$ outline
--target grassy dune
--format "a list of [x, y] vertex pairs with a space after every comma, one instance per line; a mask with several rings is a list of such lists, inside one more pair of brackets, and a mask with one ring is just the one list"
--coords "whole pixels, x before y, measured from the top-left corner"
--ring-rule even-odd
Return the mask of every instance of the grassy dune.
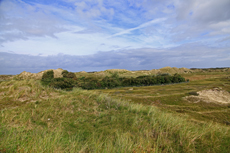
[[[191, 121], [191, 114], [187, 113], [176, 113], [175, 107], [181, 108], [185, 105], [186, 109], [192, 107], [196, 108], [194, 103], [190, 106], [186, 106], [181, 97], [189, 91], [197, 91], [198, 89], [209, 88], [211, 83], [214, 86], [221, 86], [227, 90], [229, 87], [228, 80], [211, 80], [199, 80], [192, 82], [188, 85], [184, 84], [134, 88], [131, 90], [124, 88], [109, 90], [86, 91], [77, 88], [69, 92], [43, 87], [38, 80], [16, 80], [4, 81], [0, 83], [0, 152], [102, 152], [230, 152], [230, 127], [218, 122], [210, 122], [211, 119], [203, 120], [198, 117], [197, 122]], [[203, 111], [204, 106], [196, 105]]]

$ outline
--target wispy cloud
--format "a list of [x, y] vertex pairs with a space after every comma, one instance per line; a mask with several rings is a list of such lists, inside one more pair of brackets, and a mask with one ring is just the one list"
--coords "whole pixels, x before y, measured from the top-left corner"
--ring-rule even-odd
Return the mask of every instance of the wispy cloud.
[[161, 18], [157, 19], [154, 19], [145, 23], [142, 24], [136, 27], [124, 30], [115, 34], [114, 34], [110, 37], [108, 38], [110, 38], [122, 35], [127, 34], [135, 30], [136, 30], [147, 27], [151, 25], [160, 23], [166, 20], [166, 18]]

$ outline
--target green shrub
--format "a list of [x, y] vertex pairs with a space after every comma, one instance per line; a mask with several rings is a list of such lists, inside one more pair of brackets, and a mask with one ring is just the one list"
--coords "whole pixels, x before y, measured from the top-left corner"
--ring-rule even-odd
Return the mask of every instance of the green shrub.
[[85, 79], [85, 76], [82, 76], [82, 77], [78, 79], [83, 80]]
[[53, 79], [55, 78], [45, 78], [47, 79], [42, 79], [41, 81], [42, 85], [46, 86], [50, 86], [49, 85], [52, 80]]
[[69, 71], [65, 70], [62, 72], [63, 78], [59, 78], [55, 79], [51, 78], [43, 79], [42, 82], [43, 85], [48, 85], [55, 88], [66, 89], [70, 89], [74, 87], [74, 86], [83, 88], [84, 89], [96, 89], [113, 88], [117, 87], [134, 86], [146, 86], [159, 84], [163, 84], [185, 82], [184, 78], [178, 74], [176, 74], [172, 76], [166, 73], [156, 76], [141, 76], [134, 78], [133, 77], [129, 78], [123, 77], [119, 77], [118, 73], [111, 73], [110, 77], [107, 76], [103, 78], [94, 77], [90, 76], [86, 77], [82, 77], [77, 81], [76, 75], [72, 72], [67, 72]]
[[158, 74], [158, 76], [170, 76], [170, 74], [168, 73], [162, 73]]
[[69, 72], [66, 76], [66, 78], [76, 78], [76, 76], [73, 72]]
[[119, 76], [118, 72], [113, 73], [111, 76], [113, 79], [118, 79], [119, 77]]
[[67, 70], [63, 70], [62, 73], [63, 77], [66, 77], [69, 72]]
[[44, 72], [42, 78], [42, 80], [46, 79], [50, 79], [54, 78], [54, 74], [53, 70], [49, 70], [49, 71]]
[[141, 76], [139, 76], [135, 78], [142, 79], [148, 77], [145, 75]]
[[164, 77], [165, 83], [171, 83], [171, 77], [170, 76], [166, 76]]
[[71, 89], [74, 87], [74, 80], [69, 78], [56, 78], [52, 79], [49, 85], [51, 87], [59, 89], [68, 89], [66, 90]]

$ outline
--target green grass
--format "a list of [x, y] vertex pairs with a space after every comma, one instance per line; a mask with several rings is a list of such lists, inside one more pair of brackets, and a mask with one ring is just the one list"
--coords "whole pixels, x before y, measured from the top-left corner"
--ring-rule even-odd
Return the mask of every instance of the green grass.
[[[230, 91], [230, 81], [226, 74], [218, 75], [218, 77], [216, 72], [215, 76], [208, 74], [205, 75], [210, 77], [206, 80], [205, 78], [192, 81], [188, 83], [177, 84], [169, 85], [164, 85], [144, 87], [134, 87], [114, 89], [104, 90], [96, 90], [101, 93], [106, 93], [115, 98], [121, 98], [135, 103], [153, 106], [156, 106], [161, 109], [170, 112], [184, 114], [191, 116], [191, 120], [202, 121], [200, 122], [207, 121], [211, 121], [217, 122], [223, 124], [230, 122], [229, 118], [230, 114], [230, 104], [223, 105], [219, 104], [209, 103], [204, 102], [194, 103], [189, 102], [183, 99], [183, 97], [188, 96], [192, 93], [202, 90], [215, 88], [220, 86], [223, 90]], [[203, 75], [197, 74], [188, 74], [183, 76], [185, 77], [196, 78]], [[223, 115], [222, 110], [226, 111]], [[208, 114], [205, 112], [211, 112]]]
[[[227, 90], [229, 87], [226, 80], [220, 79], [213, 79], [209, 80], [196, 81], [186, 84], [181, 84], [147, 87], [132, 87], [133, 91], [128, 88], [123, 88], [107, 90], [86, 91], [76, 88], [72, 91], [68, 92], [45, 87], [42, 86], [39, 81], [31, 80], [23, 80], [19, 81], [15, 80], [0, 82], [0, 152], [104, 152], [196, 152], [229, 152], [230, 148], [229, 146], [230, 140], [229, 126], [219, 123], [213, 119], [208, 111], [221, 111], [220, 119], [228, 115], [229, 110], [227, 106], [206, 105], [205, 103], [185, 103], [181, 98], [189, 92], [205, 88], [210, 88], [217, 85], [222, 87]], [[201, 117], [191, 116], [190, 112], [195, 112], [198, 116], [200, 111], [205, 118], [203, 121]], [[217, 116], [218, 112], [211, 112], [212, 116]], [[209, 108], [204, 110], [205, 106]]]

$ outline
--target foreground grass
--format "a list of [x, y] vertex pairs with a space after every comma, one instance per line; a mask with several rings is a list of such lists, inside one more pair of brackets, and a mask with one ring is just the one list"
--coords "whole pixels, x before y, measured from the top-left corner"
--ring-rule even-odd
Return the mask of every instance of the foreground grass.
[[188, 116], [184, 115], [180, 116], [160, 110], [154, 106], [133, 103], [117, 99], [113, 99], [106, 95], [93, 91], [87, 91], [79, 89], [75, 89], [70, 92], [63, 91], [42, 87], [38, 81], [30, 80], [15, 81], [13, 80], [1, 82], [0, 87], [0, 92], [1, 96], [0, 101], [0, 152], [229, 152], [230, 135], [229, 131], [229, 127], [218, 124], [206, 123], [196, 123], [188, 121]]

